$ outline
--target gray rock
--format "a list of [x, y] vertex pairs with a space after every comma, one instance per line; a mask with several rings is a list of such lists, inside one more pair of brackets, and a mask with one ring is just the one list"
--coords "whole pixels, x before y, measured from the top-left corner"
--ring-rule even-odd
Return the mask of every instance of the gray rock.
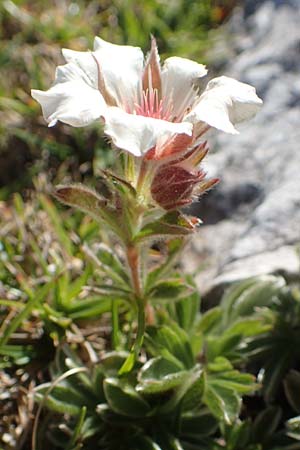
[[208, 139], [213, 151], [208, 159], [206, 168], [209, 174], [221, 177], [221, 183], [194, 208], [193, 212], [198, 214], [205, 224], [194, 239], [191, 250], [194, 257], [185, 262], [191, 271], [196, 269], [203, 261], [207, 264], [196, 277], [201, 291], [215, 290], [231, 281], [254, 275], [278, 272], [292, 278], [299, 276], [299, 255], [295, 252], [300, 242], [300, 37], [300, 1], [252, 1], [248, 0], [244, 11], [237, 10], [230, 25], [234, 33], [231, 43], [230, 52], [235, 55], [226, 69], [226, 74], [255, 86], [264, 103], [262, 110], [252, 122], [239, 126], [240, 134], [236, 136], [216, 133]]

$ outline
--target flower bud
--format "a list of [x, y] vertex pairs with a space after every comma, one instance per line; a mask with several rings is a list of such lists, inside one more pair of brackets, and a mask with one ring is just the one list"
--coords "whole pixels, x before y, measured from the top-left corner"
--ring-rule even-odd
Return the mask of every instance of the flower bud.
[[162, 207], [167, 210], [173, 209], [191, 203], [194, 187], [205, 177], [205, 173], [201, 170], [194, 173], [189, 171], [182, 167], [177, 165], [163, 165], [158, 169], [156, 174], [153, 179], [151, 187], [151, 193], [154, 200]]

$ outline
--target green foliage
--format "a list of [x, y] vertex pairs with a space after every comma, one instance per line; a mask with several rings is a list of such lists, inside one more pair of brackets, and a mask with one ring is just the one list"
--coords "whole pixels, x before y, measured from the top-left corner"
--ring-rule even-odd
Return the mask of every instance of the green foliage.
[[[145, 343], [146, 361], [143, 355], [135, 364], [133, 370], [120, 376], [120, 370], [128, 354], [121, 352], [115, 352], [105, 357], [88, 370], [90, 375], [78, 373], [57, 382], [59, 376], [64, 374], [71, 367], [84, 368], [85, 364], [66, 346], [55, 360], [60, 362], [59, 370], [54, 366], [53, 381], [36, 388], [36, 399], [49, 409], [63, 414], [63, 419], [71, 433], [60, 436], [60, 445], [54, 448], [75, 448], [81, 442], [86, 450], [96, 448], [168, 449], [177, 449], [280, 450], [299, 449], [299, 417], [292, 417], [299, 412], [298, 398], [300, 394], [300, 373], [294, 369], [299, 363], [298, 348], [293, 348], [293, 357], [282, 376], [272, 399], [266, 397], [267, 381], [261, 374], [270, 362], [261, 344], [266, 341], [271, 342], [285, 321], [289, 321], [291, 333], [295, 332], [299, 338], [299, 309], [298, 291], [287, 287], [282, 278], [269, 276], [258, 279], [252, 279], [231, 288], [222, 299], [220, 306], [203, 314], [197, 312], [189, 321], [186, 331], [176, 321], [178, 311], [185, 311], [187, 318], [190, 307], [189, 301], [179, 300], [180, 310], [171, 309], [171, 316], [160, 311], [158, 324], [147, 327]], [[200, 352], [194, 353], [191, 344], [195, 335], [201, 335]], [[243, 315], [232, 314], [237, 308], [241, 309], [244, 300]], [[61, 419], [55, 414], [52, 419], [58, 428]], [[227, 345], [218, 345], [225, 335]], [[284, 355], [277, 354], [278, 364]], [[250, 300], [249, 290], [255, 294]], [[55, 432], [50, 439], [55, 443]], [[263, 297], [258, 296], [258, 292], [263, 292]], [[294, 320], [291, 328], [291, 316]], [[69, 447], [71, 440], [74, 447]]]
[[[132, 338], [136, 332], [135, 313], [130, 292], [130, 277], [122, 257], [108, 247], [105, 233], [101, 235], [103, 243], [95, 245], [93, 240], [103, 231], [88, 218], [78, 213], [63, 214], [49, 198], [38, 195], [31, 205], [23, 203], [19, 196], [15, 196], [14, 218], [10, 220], [10, 233], [1, 236], [2, 243], [0, 273], [7, 296], [0, 299], [1, 315], [10, 314], [10, 321], [3, 321], [0, 350], [2, 370], [40, 365], [45, 382], [38, 382], [34, 390], [35, 400], [46, 414], [40, 415], [36, 438], [38, 448], [57, 450], [93, 449], [216, 450], [294, 450], [299, 448], [300, 352], [300, 296], [298, 286], [287, 286], [282, 277], [270, 276], [247, 280], [228, 289], [217, 307], [200, 312], [200, 300], [191, 278], [180, 276], [172, 269], [175, 258], [182, 245], [180, 238], [167, 242], [168, 253], [148, 271], [145, 287], [150, 303], [149, 317], [143, 344], [136, 359], [131, 360], [132, 370], [121, 371], [130, 354]], [[93, 324], [97, 324], [96, 338], [84, 340]], [[46, 236], [52, 236], [51, 251], [44, 250]], [[12, 267], [18, 267], [18, 276], [11, 278]], [[86, 265], [78, 264], [83, 256], [87, 257]], [[76, 224], [78, 234], [68, 232]], [[51, 368], [48, 374], [45, 370], [49, 363]], [[112, 327], [109, 318], [114, 317]]]

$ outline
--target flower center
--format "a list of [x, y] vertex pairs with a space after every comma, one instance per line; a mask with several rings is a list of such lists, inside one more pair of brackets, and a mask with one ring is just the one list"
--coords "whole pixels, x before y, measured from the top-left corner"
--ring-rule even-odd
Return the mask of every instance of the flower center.
[[170, 100], [169, 102], [165, 99], [160, 97], [159, 93], [157, 89], [150, 88], [145, 91], [142, 91], [141, 100], [140, 104], [135, 104], [135, 113], [142, 116], [147, 117], [169, 121], [171, 121], [172, 106]]

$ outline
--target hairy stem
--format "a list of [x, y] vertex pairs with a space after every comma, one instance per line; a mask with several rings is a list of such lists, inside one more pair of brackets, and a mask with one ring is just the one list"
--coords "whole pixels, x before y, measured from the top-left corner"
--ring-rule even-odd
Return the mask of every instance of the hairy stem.
[[127, 246], [127, 258], [131, 273], [132, 285], [134, 295], [134, 299], [137, 310], [137, 332], [135, 340], [131, 350], [130, 354], [124, 363], [119, 372], [120, 375], [131, 371], [139, 355], [140, 350], [143, 343], [144, 336], [145, 330], [145, 308], [146, 304], [145, 300], [143, 296], [143, 289], [141, 283], [140, 275], [139, 258], [139, 248], [133, 245]]
[[142, 296], [142, 289], [140, 277], [140, 272], [139, 249], [135, 246], [130, 244], [127, 248], [127, 259], [131, 274], [132, 284], [133, 290], [136, 298], [141, 298]]

